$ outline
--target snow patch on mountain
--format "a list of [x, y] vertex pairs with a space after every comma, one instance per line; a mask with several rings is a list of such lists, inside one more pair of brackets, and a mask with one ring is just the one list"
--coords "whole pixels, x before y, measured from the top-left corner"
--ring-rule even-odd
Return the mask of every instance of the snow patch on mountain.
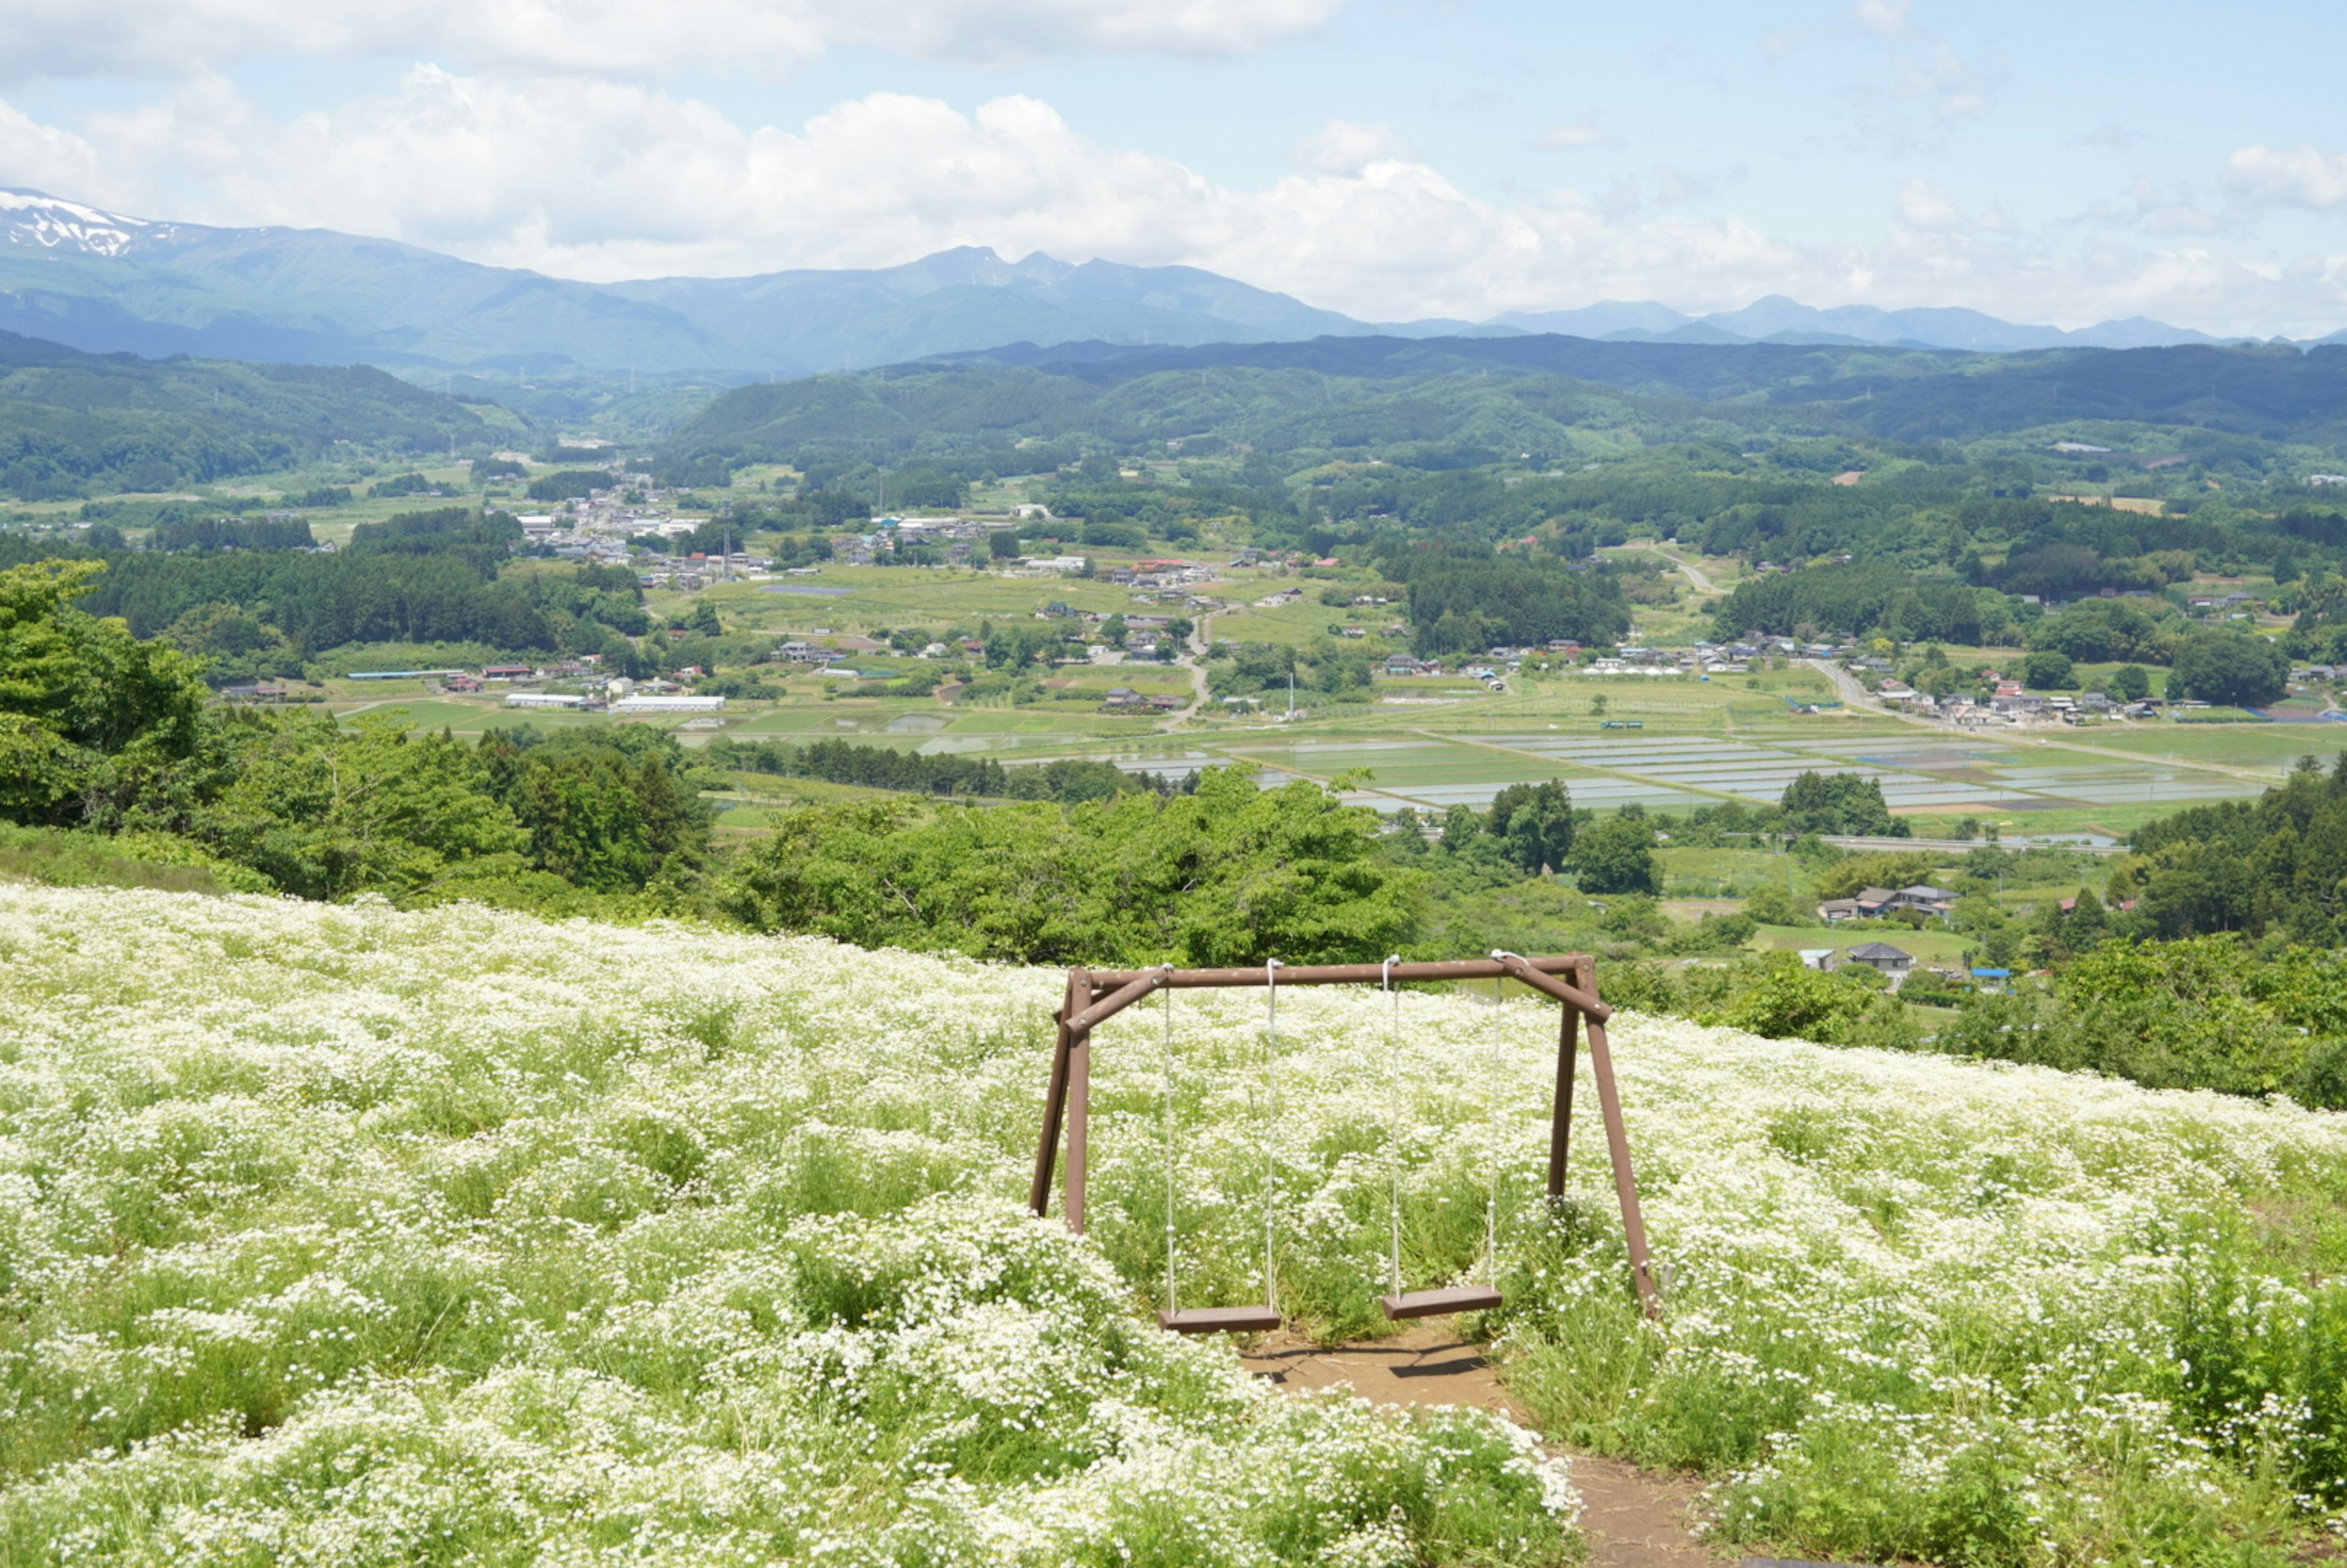
[[39, 192], [0, 189], [0, 221], [5, 221], [6, 242], [51, 250], [72, 250], [111, 258], [128, 254], [139, 241], [168, 241], [177, 236], [175, 226], [110, 213], [89, 206], [52, 198]]

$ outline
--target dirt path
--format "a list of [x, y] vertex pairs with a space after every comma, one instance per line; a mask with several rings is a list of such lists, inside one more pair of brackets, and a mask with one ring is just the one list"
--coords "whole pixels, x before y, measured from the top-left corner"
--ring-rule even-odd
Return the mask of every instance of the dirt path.
[[1205, 711], [1211, 700], [1206, 671], [1206, 651], [1211, 649], [1211, 611], [1199, 616], [1186, 651], [1189, 658], [1188, 674], [1193, 694], [1189, 705], [1155, 726], [1160, 733], [1172, 733], [1187, 727], [1190, 722]]
[[[1471, 1405], [1493, 1410], [1530, 1426], [1530, 1414], [1512, 1401], [1478, 1344], [1460, 1338], [1446, 1319], [1429, 1319], [1393, 1338], [1323, 1348], [1286, 1335], [1268, 1337], [1242, 1359], [1249, 1369], [1285, 1388], [1310, 1389], [1346, 1384], [1372, 1402], [1403, 1405]], [[1592, 1546], [1591, 1568], [1713, 1568], [1736, 1560], [1701, 1543], [1689, 1528], [1690, 1507], [1699, 1487], [1685, 1478], [1648, 1471], [1620, 1461], [1577, 1454], [1572, 1456], [1572, 1481], [1584, 1500], [1583, 1528]]]
[[1675, 551], [1656, 542], [1652, 548], [1656, 554], [1674, 563], [1697, 593], [1703, 595], [1716, 595], [1725, 592], [1700, 568]]

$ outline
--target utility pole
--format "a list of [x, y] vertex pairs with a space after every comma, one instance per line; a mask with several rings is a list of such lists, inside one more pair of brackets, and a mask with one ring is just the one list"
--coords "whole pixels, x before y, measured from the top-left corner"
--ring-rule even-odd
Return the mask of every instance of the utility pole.
[[1294, 672], [1292, 667], [1287, 673], [1287, 698], [1286, 721], [1292, 723], [1295, 715], [1295, 704]]

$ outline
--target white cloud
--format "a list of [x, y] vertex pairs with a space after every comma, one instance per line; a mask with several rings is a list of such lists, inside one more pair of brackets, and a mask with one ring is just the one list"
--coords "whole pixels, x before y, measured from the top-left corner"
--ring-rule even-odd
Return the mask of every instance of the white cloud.
[[1331, 119], [1318, 131], [1294, 149], [1294, 160], [1300, 169], [1327, 174], [1355, 175], [1374, 162], [1418, 160], [1419, 154], [1387, 124]]
[[1534, 140], [1533, 146], [1540, 150], [1558, 151], [1596, 149], [1614, 145], [1612, 138], [1589, 122], [1557, 124], [1544, 128]]
[[1964, 216], [1951, 197], [1936, 184], [1922, 179], [1913, 179], [1903, 184], [1897, 195], [1897, 213], [1901, 223], [1911, 230], [1949, 231], [1965, 226]]
[[2237, 200], [2254, 205], [2328, 209], [2347, 203], [2347, 153], [2325, 155], [2309, 145], [2280, 150], [2259, 144], [2234, 151], [2228, 159], [2226, 180], [2228, 190]]
[[854, 45], [973, 65], [1109, 52], [1205, 56], [1245, 55], [1321, 26], [1346, 0], [13, 0], [0, 10], [0, 80], [78, 76], [173, 78], [255, 56], [434, 58], [461, 65], [651, 78], [682, 67], [765, 76], [794, 70], [835, 46]]
[[[1297, 172], [1253, 189], [1220, 183], [1174, 159], [1097, 144], [1033, 97], [1000, 96], [967, 113], [935, 98], [884, 93], [847, 100], [794, 128], [739, 125], [711, 106], [638, 84], [598, 78], [507, 80], [421, 67], [389, 92], [279, 121], [208, 77], [137, 110], [91, 118], [70, 135], [0, 105], [0, 184], [34, 184], [139, 215], [215, 222], [315, 225], [389, 236], [473, 259], [591, 280], [893, 264], [957, 244], [1143, 264], [1189, 263], [1374, 321], [1563, 308], [1606, 298], [1658, 298], [1691, 311], [1732, 308], [1777, 292], [1813, 303], [1967, 304], [2007, 318], [2073, 324], [2141, 313], [2213, 331], [2327, 333], [2347, 319], [2347, 267], [2316, 258], [2260, 271], [2133, 226], [2022, 231], [1999, 210], [1968, 211], [1937, 185], [1911, 180], [1884, 201], [1881, 238], [1860, 245], [1798, 244], [1735, 216], [1709, 217], [1566, 190], [1501, 203], [1464, 190], [1381, 127], [1336, 121], [1306, 143]], [[1662, 200], [1703, 195], [1705, 183], [1663, 169], [1652, 175]]]
[[1851, 14], [1852, 19], [1866, 30], [1883, 37], [1901, 38], [1908, 36], [1913, 0], [1859, 0]]

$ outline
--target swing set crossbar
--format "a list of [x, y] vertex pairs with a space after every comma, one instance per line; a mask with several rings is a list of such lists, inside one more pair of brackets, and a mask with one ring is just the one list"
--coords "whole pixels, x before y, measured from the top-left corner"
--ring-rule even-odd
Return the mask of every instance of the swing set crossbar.
[[[1532, 958], [1497, 953], [1489, 958], [1440, 961], [1277, 966], [1244, 968], [1070, 970], [1064, 1001], [1053, 1014], [1056, 1040], [1028, 1207], [1038, 1217], [1047, 1214], [1063, 1130], [1065, 1134], [1064, 1208], [1067, 1227], [1080, 1235], [1084, 1231], [1091, 1036], [1094, 1027], [1159, 990], [1331, 984], [1399, 984], [1512, 979], [1562, 1004], [1547, 1192], [1552, 1200], [1562, 1198], [1568, 1155], [1577, 1036], [1585, 1030], [1633, 1277], [1645, 1316], [1658, 1321], [1662, 1314], [1604, 1025], [1613, 1012], [1597, 996], [1593, 958], [1582, 954]], [[1488, 1286], [1466, 1286], [1389, 1296], [1380, 1300], [1389, 1318], [1401, 1318], [1484, 1309], [1499, 1305], [1499, 1294]], [[1279, 1326], [1273, 1307], [1190, 1308], [1159, 1314], [1163, 1327], [1178, 1333], [1256, 1332]]]

